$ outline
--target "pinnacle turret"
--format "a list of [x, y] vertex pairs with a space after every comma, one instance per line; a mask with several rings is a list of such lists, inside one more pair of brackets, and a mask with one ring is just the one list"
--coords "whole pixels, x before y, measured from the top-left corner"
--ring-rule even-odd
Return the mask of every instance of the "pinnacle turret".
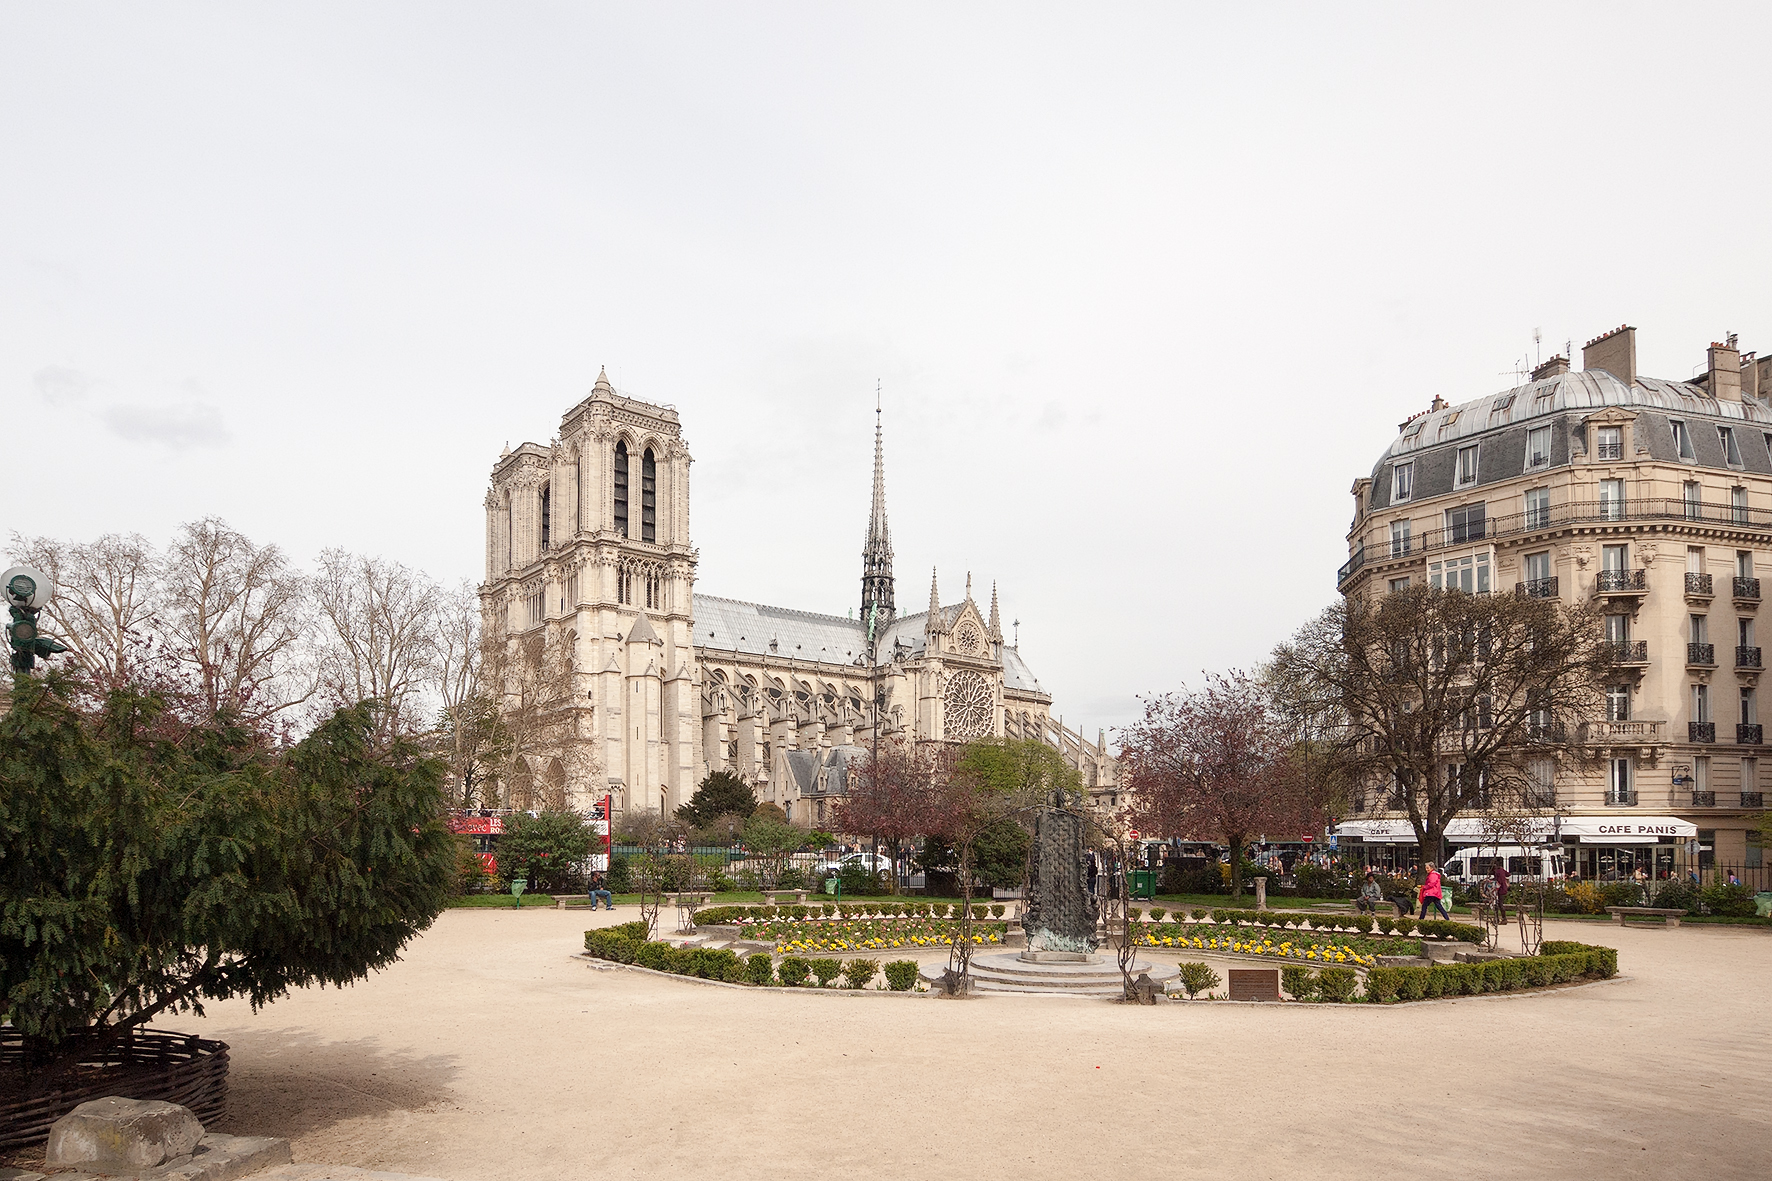
[[895, 615], [893, 561], [886, 507], [883, 456], [883, 432], [877, 391], [875, 452], [870, 517], [864, 542], [861, 608], [863, 621], [869, 621], [877, 604], [879, 627], [884, 625]]
[[1004, 639], [1001, 630], [997, 588], [993, 580], [990, 609], [988, 635], [992, 643], [1001, 644]]
[[940, 606], [936, 571], [932, 567], [932, 574], [929, 605], [926, 621], [926, 635], [938, 634], [944, 630], [944, 622]]

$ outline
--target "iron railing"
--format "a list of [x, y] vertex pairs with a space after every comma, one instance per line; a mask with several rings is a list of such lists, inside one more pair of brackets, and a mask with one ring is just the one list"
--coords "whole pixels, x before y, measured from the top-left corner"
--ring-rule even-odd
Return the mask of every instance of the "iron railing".
[[1646, 571], [1642, 569], [1635, 570], [1600, 570], [1596, 576], [1596, 592], [1601, 594], [1616, 593], [1634, 593], [1646, 591]]
[[1735, 668], [1761, 668], [1761, 648], [1756, 646], [1738, 646], [1735, 651]]
[[1558, 596], [1558, 579], [1555, 575], [1547, 578], [1521, 581], [1516, 586], [1516, 594], [1523, 597], [1546, 598], [1554, 598]]
[[1700, 722], [1694, 721], [1688, 723], [1688, 741], [1692, 743], [1715, 743], [1716, 726], [1714, 722]]
[[1347, 581], [1348, 578], [1362, 568], [1365, 562], [1365, 548], [1363, 542], [1348, 561], [1339, 568], [1337, 574], [1337, 586]]
[[1688, 572], [1685, 575], [1685, 595], [1699, 597], [1713, 596], [1713, 575]]
[[1757, 601], [1761, 598], [1760, 587], [1760, 582], [1759, 578], [1736, 576], [1733, 580], [1733, 598], [1740, 600], [1748, 600]]
[[1630, 665], [1647, 663], [1647, 642], [1643, 640], [1619, 640], [1604, 642], [1608, 661], [1614, 665]]
[[1716, 807], [1716, 791], [1698, 791], [1694, 790], [1692, 794], [1692, 807]]
[[1743, 724], [1737, 724], [1735, 741], [1739, 744], [1761, 744], [1763, 740], [1763, 727], [1759, 724]]
[[1615, 742], [1653, 743], [1662, 741], [1661, 728], [1665, 723], [1660, 720], [1597, 720], [1583, 723], [1583, 739], [1589, 743], [1602, 745]]
[[1687, 644], [1687, 665], [1692, 666], [1715, 666], [1715, 645], [1710, 643], [1694, 643]]
[[1742, 791], [1740, 795], [1740, 807], [1745, 808], [1763, 808], [1763, 793], [1758, 791]]
[[1604, 801], [1607, 806], [1624, 807], [1633, 807], [1638, 805], [1638, 793], [1634, 788], [1622, 791], [1608, 788]]

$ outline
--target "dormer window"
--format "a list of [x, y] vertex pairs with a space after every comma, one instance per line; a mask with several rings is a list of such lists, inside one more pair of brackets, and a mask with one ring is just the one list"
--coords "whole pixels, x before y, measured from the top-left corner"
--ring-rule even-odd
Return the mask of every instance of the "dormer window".
[[1671, 420], [1670, 424], [1678, 457], [1683, 461], [1695, 461], [1695, 454], [1690, 433], [1685, 423], [1679, 420]]
[[1546, 426], [1529, 429], [1527, 440], [1527, 468], [1532, 469], [1548, 466], [1551, 460], [1551, 428]]
[[1724, 451], [1726, 463], [1733, 468], [1743, 466], [1742, 456], [1732, 427], [1718, 427], [1719, 436]]
[[1404, 463], [1395, 465], [1393, 469], [1393, 502], [1401, 502], [1411, 499], [1413, 486], [1413, 463]]
[[1474, 444], [1457, 449], [1457, 485], [1462, 487], [1476, 483], [1478, 472], [1478, 446]]
[[1597, 446], [1596, 458], [1601, 461], [1610, 460], [1621, 460], [1623, 456], [1622, 435], [1622, 427], [1600, 427], [1597, 432], [1596, 446]]
[[1501, 422], [1507, 422], [1508, 412], [1515, 401], [1515, 394], [1509, 393], [1496, 398], [1492, 406], [1491, 413], [1492, 425]]
[[1418, 418], [1407, 425], [1402, 434], [1402, 439], [1406, 441], [1411, 441], [1416, 439], [1419, 435], [1425, 423], [1425, 419]]

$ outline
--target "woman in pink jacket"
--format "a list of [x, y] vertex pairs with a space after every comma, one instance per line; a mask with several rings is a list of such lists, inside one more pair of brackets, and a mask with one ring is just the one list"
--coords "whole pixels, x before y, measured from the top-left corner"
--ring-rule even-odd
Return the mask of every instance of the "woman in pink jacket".
[[1418, 918], [1426, 919], [1430, 901], [1438, 910], [1441, 917], [1449, 919], [1450, 915], [1442, 900], [1442, 880], [1433, 863], [1427, 863], [1425, 867], [1426, 871], [1426, 878], [1421, 890], [1420, 899], [1420, 913]]

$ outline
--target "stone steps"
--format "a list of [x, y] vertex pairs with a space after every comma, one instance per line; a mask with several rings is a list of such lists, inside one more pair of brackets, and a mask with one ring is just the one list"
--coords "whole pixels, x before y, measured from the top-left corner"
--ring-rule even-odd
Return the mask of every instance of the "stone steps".
[[[972, 987], [981, 992], [1109, 997], [1117, 997], [1123, 994], [1123, 980], [1116, 961], [1104, 957], [1094, 963], [1063, 964], [1059, 963], [1034, 964], [1021, 961], [1013, 953], [974, 957], [971, 967]], [[1139, 962], [1132, 967], [1133, 976], [1149, 971], [1159, 983], [1175, 975], [1175, 970], [1159, 968], [1153, 972], [1151, 963]], [[938, 970], [933, 977], [925, 974], [926, 979], [939, 980]]]

